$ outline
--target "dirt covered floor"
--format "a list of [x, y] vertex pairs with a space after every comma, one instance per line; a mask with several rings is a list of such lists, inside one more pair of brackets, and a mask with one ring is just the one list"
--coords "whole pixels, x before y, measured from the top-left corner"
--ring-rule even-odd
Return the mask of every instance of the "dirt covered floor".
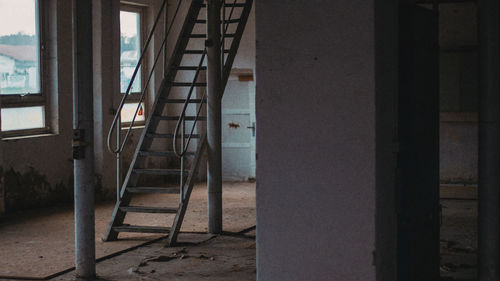
[[[72, 207], [29, 211], [9, 216], [0, 222], [0, 278], [8, 276], [35, 277], [46, 277], [74, 266], [74, 216]], [[244, 238], [242, 234], [232, 235], [255, 226], [255, 183], [224, 183], [223, 198], [223, 216], [224, 230], [230, 234], [219, 238], [206, 237], [202, 234], [207, 231], [207, 190], [205, 184], [199, 184], [194, 188], [181, 232], [192, 232], [181, 234], [179, 240], [186, 239], [186, 244], [201, 247], [207, 246], [198, 243], [210, 238], [206, 243], [215, 243], [217, 248], [222, 240], [234, 245], [235, 250], [239, 245], [245, 256], [249, 255], [248, 250], [252, 253], [255, 260], [255, 245], [245, 243], [255, 243], [251, 240], [252, 234], [247, 232]], [[120, 234], [120, 240], [115, 242], [102, 242], [115, 202], [101, 204], [96, 207], [96, 257], [100, 258], [162, 237], [163, 236], [136, 233]], [[125, 223], [141, 225], [170, 226], [174, 216], [162, 214], [132, 214], [127, 216]], [[162, 195], [154, 194], [133, 197], [133, 205], [140, 205], [159, 206], [167, 202], [176, 202], [176, 195]], [[152, 249], [153, 245], [164, 246], [161, 241], [138, 250]], [[127, 275], [130, 280], [139, 280], [137, 275]], [[173, 252], [164, 253], [163, 256], [169, 256], [180, 249], [172, 250]], [[104, 265], [114, 260], [103, 261]], [[218, 254], [216, 249], [212, 256]], [[132, 252], [128, 255], [136, 255]], [[224, 260], [218, 257], [218, 261]], [[255, 261], [252, 268], [255, 269]], [[241, 245], [240, 240], [245, 242]]]
[[[198, 234], [182, 233], [179, 237], [179, 247], [165, 247], [164, 240], [154, 243], [98, 263], [96, 269], [99, 280], [180, 280], [191, 281], [195, 280], [228, 281], [250, 281], [256, 279], [255, 251], [255, 236], [254, 231], [240, 233], [228, 233], [218, 236], [213, 236], [206, 234]], [[74, 271], [51, 280], [64, 281], [75, 280]]]
[[477, 272], [477, 187], [449, 187], [445, 188], [441, 188], [441, 199], [442, 215], [440, 251], [441, 251], [441, 272], [442, 280], [453, 281], [475, 281]]

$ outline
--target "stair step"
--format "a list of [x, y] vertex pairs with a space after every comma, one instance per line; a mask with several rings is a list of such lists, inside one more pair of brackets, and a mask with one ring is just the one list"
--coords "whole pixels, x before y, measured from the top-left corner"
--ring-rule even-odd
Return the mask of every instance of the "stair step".
[[[235, 23], [239, 23], [240, 21], [239, 17], [238, 19], [227, 19], [223, 22], [227, 24], [228, 23], [230, 24]], [[196, 18], [195, 23], [200, 24], [206, 24], [207, 21], [203, 19], [197, 19]]]
[[[177, 155], [172, 151], [140, 151], [139, 154], [141, 156], [149, 156], [166, 157], [177, 157]], [[186, 152], [185, 156], [193, 156], [196, 154], [193, 152]]]
[[[226, 3], [225, 5], [227, 8], [234, 7], [232, 6], [237, 7], [245, 7], [246, 4], [244, 3]], [[204, 8], [208, 7], [207, 6], [206, 2], [205, 4], [204, 2], [201, 7]]]
[[[174, 136], [174, 134], [163, 134], [151, 133], [147, 133], [147, 137], [154, 138], [173, 138]], [[185, 138], [189, 138], [189, 137], [197, 139], [201, 137], [202, 136], [198, 134], [194, 134], [190, 135], [191, 134], [185, 134], [184, 136]], [[180, 134], [175, 137], [180, 138], [181, 138], [181, 136]]]
[[[176, 121], [179, 120], [180, 116], [156, 116], [154, 117], [160, 120], [172, 121]], [[196, 118], [196, 116], [185, 116], [184, 120], [189, 121], [194, 121]], [[196, 119], [199, 121], [207, 121], [207, 117], [205, 116], [200, 116]]]
[[[170, 82], [171, 87], [172, 86], [179, 87], [192, 87], [190, 86], [194, 83], [190, 82]], [[193, 84], [195, 85], [193, 86], [198, 87], [206, 87], [207, 85], [207, 83], [203, 82], [197, 82]]]
[[[167, 99], [166, 102], [169, 103], [185, 103], [186, 100], [184, 99]], [[201, 100], [203, 99], [191, 99], [187, 102], [190, 103], [197, 103], [206, 102], [206, 97], [205, 99]]]
[[[141, 174], [160, 175], [180, 175], [181, 171], [180, 169], [163, 169], [143, 168], [139, 168], [137, 169], [133, 169], [133, 172], [137, 174]], [[189, 172], [189, 170], [184, 170], [184, 175], [188, 174]]]
[[149, 226], [128, 225], [124, 225], [120, 226], [116, 226], [112, 228], [114, 231], [121, 232], [127, 232], [146, 233], [169, 233], [171, 228], [169, 227]]
[[[185, 49], [184, 54], [200, 54], [200, 55], [204, 53], [204, 50], [186, 50]], [[229, 53], [230, 50], [229, 49], [225, 49], [224, 52], [225, 53]]]
[[127, 192], [134, 193], [146, 193], [165, 194], [179, 194], [180, 192], [179, 188], [175, 187], [127, 187]]
[[[178, 65], [177, 70], [190, 71], [194, 71], [198, 70], [198, 66], [179, 66]], [[207, 70], [207, 67], [206, 66], [202, 66], [201, 68], [200, 66], [200, 70]]]
[[145, 213], [166, 213], [173, 214], [177, 213], [177, 209], [176, 208], [158, 207], [135, 206], [129, 206], [125, 207], [120, 207], [120, 210], [126, 212]]

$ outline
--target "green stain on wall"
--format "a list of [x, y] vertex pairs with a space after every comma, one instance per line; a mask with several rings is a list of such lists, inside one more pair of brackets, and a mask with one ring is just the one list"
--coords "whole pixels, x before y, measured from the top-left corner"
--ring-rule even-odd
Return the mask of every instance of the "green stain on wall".
[[46, 176], [41, 174], [32, 167], [30, 167], [24, 172], [18, 172], [11, 168], [7, 170], [0, 168], [1, 182], [4, 189], [5, 199], [5, 209], [6, 213], [28, 209], [50, 206], [57, 204], [66, 204], [72, 202], [73, 198], [73, 179], [69, 178], [66, 182], [61, 181], [52, 186], [48, 181]]

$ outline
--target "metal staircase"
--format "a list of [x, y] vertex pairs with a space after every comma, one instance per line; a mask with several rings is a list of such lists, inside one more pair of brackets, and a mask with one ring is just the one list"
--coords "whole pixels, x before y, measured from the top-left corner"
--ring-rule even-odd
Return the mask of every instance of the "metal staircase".
[[[172, 246], [176, 242], [190, 198], [201, 159], [206, 146], [206, 128], [199, 123], [207, 120], [202, 114], [206, 109], [206, 84], [200, 75], [206, 70], [207, 49], [203, 47], [206, 34], [194, 32], [201, 26], [205, 26], [207, 21], [205, 17], [207, 4], [200, 0], [185, 1], [179, 0], [172, 22], [166, 33], [159, 51], [155, 56], [154, 63], [148, 76], [133, 118], [126, 131], [125, 137], [121, 140], [121, 133], [125, 132], [121, 127], [120, 116], [135, 78], [144, 60], [144, 55], [148, 49], [159, 20], [166, 6], [166, 0], [162, 5], [142, 52], [126, 93], [124, 94], [107, 138], [109, 150], [116, 154], [117, 162], [117, 201], [104, 240], [109, 241], [117, 240], [119, 232], [163, 233], [168, 235], [168, 244]], [[175, 47], [170, 57], [160, 86], [133, 155], [130, 166], [123, 180], [120, 174], [120, 159], [128, 141], [138, 113], [143, 111], [141, 105], [161, 54], [164, 50], [166, 42], [182, 4], [190, 6], [182, 24]], [[230, 73], [252, 5], [253, 0], [221, 0], [221, 24], [222, 46], [221, 50], [222, 66], [222, 84], [224, 89]], [[147, 222], [142, 225], [132, 225], [124, 224], [125, 217], [128, 212], [174, 215], [172, 227], [148, 226]], [[167, 202], [161, 207], [130, 205], [132, 196], [139, 193], [170, 194], [179, 194], [179, 200]], [[152, 142], [162, 141], [172, 148], [160, 152]], [[197, 57], [198, 63], [185, 65], [183, 58], [188, 55]], [[166, 169], [158, 166], [161, 161], [168, 163], [177, 162], [179, 167]], [[178, 188], [164, 183], [166, 178], [180, 184]], [[179, 77], [192, 76], [192, 81], [178, 81]], [[201, 90], [203, 97], [193, 97], [193, 93]], [[197, 139], [196, 150], [192, 149], [191, 140]], [[181, 114], [170, 113], [182, 107]], [[174, 133], [171, 126], [172, 121], [176, 121]], [[116, 138], [116, 147], [111, 144], [112, 138]], [[169, 132], [164, 132], [165, 126]], [[143, 184], [152, 182], [157, 184]], [[176, 96], [172, 97], [174, 90]]]

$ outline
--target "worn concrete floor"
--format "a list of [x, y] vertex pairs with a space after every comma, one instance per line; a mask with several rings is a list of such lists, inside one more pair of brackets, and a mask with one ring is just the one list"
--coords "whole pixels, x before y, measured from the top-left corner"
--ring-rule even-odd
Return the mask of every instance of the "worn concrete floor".
[[443, 187], [441, 190], [442, 219], [441, 232], [441, 275], [443, 280], [456, 281], [475, 281], [477, 272], [477, 187], [464, 187], [458, 188], [449, 186], [447, 196], [443, 196]]
[[[31, 211], [13, 215], [0, 221], [0, 278], [4, 276], [45, 277], [74, 266], [74, 226], [73, 211], [71, 207]], [[239, 232], [255, 225], [255, 183], [224, 183], [223, 202], [223, 215], [224, 231], [235, 233]], [[157, 235], [139, 234], [135, 233], [125, 234], [120, 234], [120, 240], [115, 242], [101, 242], [114, 206], [114, 202], [99, 204], [96, 208], [96, 252], [97, 258], [104, 257], [111, 254], [161, 237]], [[200, 234], [183, 234], [178, 239], [187, 239], [187, 242], [200, 242], [207, 238], [200, 233], [206, 232], [207, 226], [207, 218], [206, 185], [202, 184], [195, 186], [181, 232], [195, 232]], [[170, 226], [173, 216], [153, 214], [134, 214], [127, 217], [125, 223], [144, 225], [161, 225]], [[168, 200], [177, 204], [176, 195], [147, 195], [133, 198], [133, 205], [141, 205], [145, 204], [160, 205]], [[210, 241], [210, 243], [225, 241], [239, 245], [237, 241], [241, 239], [247, 243], [254, 243], [247, 237], [228, 237], [224, 236]], [[246, 249], [246, 243], [242, 250], [245, 256], [249, 255], [248, 250], [252, 251], [255, 259], [255, 249]], [[133, 277], [129, 276], [130, 280], [139, 280], [137, 276]], [[162, 243], [158, 241], [158, 247], [164, 247]]]
[[[251, 232], [237, 234], [227, 234], [219, 236], [213, 236], [206, 234], [181, 234], [179, 238], [180, 245], [176, 247], [165, 247], [164, 241], [141, 247], [135, 250], [101, 262], [97, 264], [96, 269], [99, 280], [184, 280], [188, 281], [199, 280], [226, 281], [243, 280], [256, 280], [255, 249], [255, 235]], [[75, 280], [74, 271], [50, 280], [64, 281]]]
[[[206, 186], [200, 185], [195, 188], [179, 240], [180, 244], [176, 247], [165, 247], [165, 243], [160, 239], [155, 242], [98, 262], [96, 270], [101, 280], [255, 280], [255, 231], [251, 227], [255, 225], [255, 183], [225, 183], [224, 188], [224, 222], [226, 234], [219, 236], [212, 236], [204, 233], [206, 229]], [[0, 275], [10, 275], [38, 277], [46, 276], [73, 266], [73, 214], [71, 208], [64, 209], [51, 209], [15, 215], [0, 223]], [[441, 272], [442, 280], [467, 281], [475, 280], [476, 271], [477, 241], [476, 225], [477, 207], [477, 192], [473, 189], [462, 190], [451, 187], [441, 190], [442, 217], [441, 236]], [[100, 205], [96, 208], [96, 249], [99, 257], [150, 241], [161, 236], [134, 234], [123, 235], [121, 241], [105, 243], [98, 240], [102, 237], [114, 204], [109, 203]], [[166, 224], [162, 217], [145, 217], [140, 215], [127, 217], [127, 222], [136, 223], [147, 220], [154, 225]], [[159, 204], [166, 199], [158, 196], [145, 196], [137, 199], [136, 204], [148, 203]], [[51, 280], [75, 280], [74, 271], [70, 271]]]

